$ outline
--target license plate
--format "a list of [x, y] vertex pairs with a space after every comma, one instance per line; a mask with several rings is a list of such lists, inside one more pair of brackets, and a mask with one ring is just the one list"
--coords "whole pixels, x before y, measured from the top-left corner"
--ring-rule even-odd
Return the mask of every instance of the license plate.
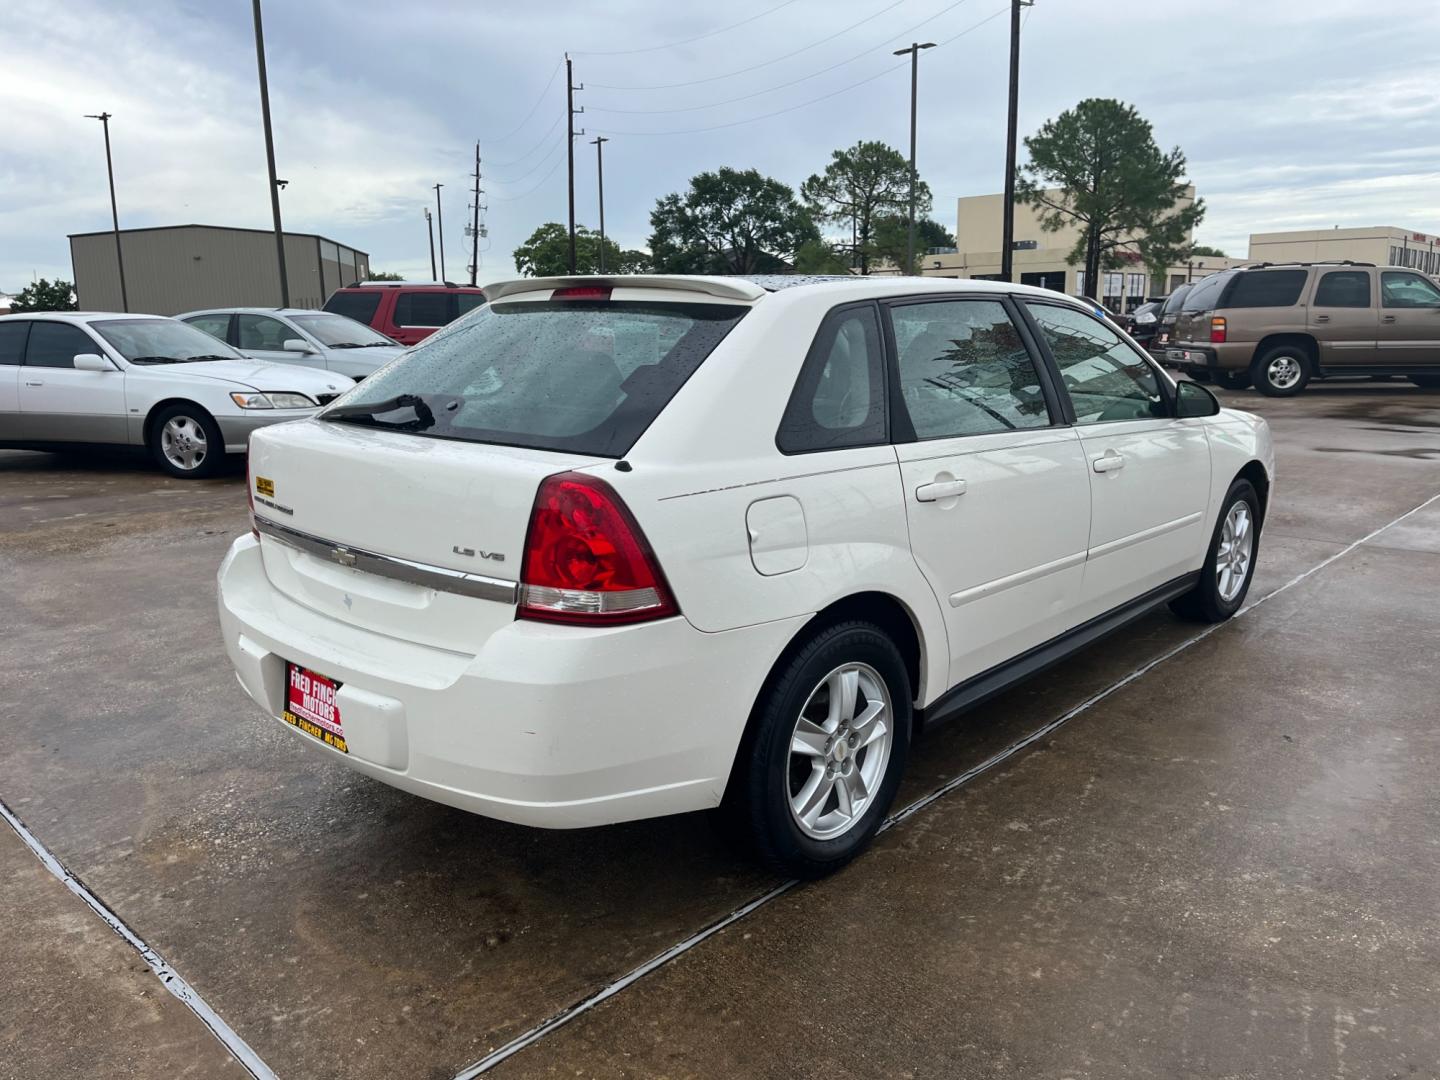
[[345, 740], [336, 695], [342, 684], [295, 664], [287, 662], [286, 696], [285, 707], [281, 715], [283, 720], [310, 736], [343, 753], [348, 753], [348, 747]]

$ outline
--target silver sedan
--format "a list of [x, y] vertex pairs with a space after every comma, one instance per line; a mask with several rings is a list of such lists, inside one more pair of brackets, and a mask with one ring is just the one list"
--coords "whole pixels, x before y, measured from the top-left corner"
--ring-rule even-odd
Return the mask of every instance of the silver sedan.
[[175, 317], [257, 359], [337, 372], [358, 379], [364, 379], [404, 351], [405, 346], [351, 318], [331, 312], [289, 308], [227, 308], [189, 312]]
[[337, 373], [257, 362], [192, 327], [170, 318], [138, 314], [58, 312], [0, 316], [0, 448], [46, 450], [116, 445], [147, 448], [161, 468], [177, 477], [201, 477], [217, 471], [227, 453], [244, 453], [251, 432], [262, 426], [307, 417], [354, 385], [354, 380]]

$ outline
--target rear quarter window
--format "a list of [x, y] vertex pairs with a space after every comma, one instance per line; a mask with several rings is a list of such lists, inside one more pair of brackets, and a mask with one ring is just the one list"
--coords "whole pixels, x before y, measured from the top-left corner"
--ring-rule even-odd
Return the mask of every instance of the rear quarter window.
[[1294, 305], [1298, 300], [1308, 277], [1308, 271], [1303, 269], [1253, 271], [1237, 274], [1225, 291], [1216, 307], [1235, 308], [1284, 307]]
[[[696, 303], [553, 301], [504, 302], [486, 307], [418, 346], [397, 364], [370, 378], [344, 400], [345, 420], [435, 437], [611, 457], [624, 455], [685, 382], [749, 309], [740, 305]], [[371, 404], [382, 407], [403, 396], [412, 404], [378, 410], [373, 418], [354, 415], [356, 408]]]

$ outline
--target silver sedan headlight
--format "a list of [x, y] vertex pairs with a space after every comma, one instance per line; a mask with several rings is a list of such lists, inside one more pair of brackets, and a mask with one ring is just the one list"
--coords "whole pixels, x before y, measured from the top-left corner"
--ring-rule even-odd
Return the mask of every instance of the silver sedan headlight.
[[233, 402], [242, 409], [290, 409], [313, 408], [317, 406], [317, 402], [304, 394], [288, 392], [234, 392], [230, 395]]

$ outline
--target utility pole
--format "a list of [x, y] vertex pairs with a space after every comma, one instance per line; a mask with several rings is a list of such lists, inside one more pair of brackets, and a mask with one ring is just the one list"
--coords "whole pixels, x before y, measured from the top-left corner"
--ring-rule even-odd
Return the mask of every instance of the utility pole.
[[103, 125], [110, 198], [112, 207], [112, 219], [122, 306], [122, 311], [128, 312], [128, 298], [123, 263], [113, 171], [110, 142], [108, 130], [108, 121], [111, 116], [107, 111], [100, 114], [86, 114], [86, 118], [93, 118], [101, 121]]
[[437, 271], [433, 219], [429, 209], [425, 207], [424, 214], [427, 225], [429, 236], [430, 259], [432, 268], [432, 280], [438, 280], [438, 275]]
[[282, 308], [288, 308], [290, 304], [279, 196], [281, 182], [277, 178], [269, 102], [260, 0], [252, 0], [259, 84], [274, 230], [275, 234]]
[[481, 175], [481, 162], [479, 142], [477, 141], [475, 151], [475, 171], [473, 175], [474, 180], [471, 235], [472, 241], [472, 256], [469, 270], [470, 274], [470, 284], [473, 288], [476, 284], [478, 268], [478, 242], [480, 235], [479, 215], [482, 208], [479, 199], [484, 190], [480, 187]]
[[599, 225], [599, 239], [598, 272], [603, 274], [605, 270], [605, 233], [604, 210], [603, 171], [603, 143], [609, 141], [608, 137], [598, 136], [591, 141], [597, 148], [597, 170]]
[[583, 127], [578, 133], [574, 126], [574, 117], [584, 112], [584, 106], [577, 110], [574, 106], [574, 91], [584, 89], [583, 85], [575, 86], [573, 79], [572, 59], [566, 53], [565, 60], [567, 83], [567, 160], [568, 184], [568, 270], [573, 276], [577, 271], [576, 245], [574, 159], [574, 145], [576, 136], [585, 134]]
[[440, 276], [438, 280], [443, 281], [447, 280], [445, 268], [443, 227], [443, 214], [441, 206], [440, 190], [443, 184], [438, 183], [433, 186], [436, 194], [436, 227], [440, 235], [439, 252], [439, 260]]
[[915, 223], [917, 175], [916, 166], [916, 131], [918, 80], [918, 55], [921, 50], [936, 47], [934, 42], [912, 43], [911, 47], [893, 51], [896, 56], [909, 54], [911, 59], [910, 158], [910, 184], [907, 241], [907, 257], [906, 274], [915, 273]]
[[1018, 117], [1018, 100], [1021, 22], [1021, 9], [1032, 4], [1034, 0], [1011, 0], [1009, 78], [1005, 184], [1004, 188], [1001, 263], [1000, 278], [1008, 282], [1013, 280], [1014, 210]]

